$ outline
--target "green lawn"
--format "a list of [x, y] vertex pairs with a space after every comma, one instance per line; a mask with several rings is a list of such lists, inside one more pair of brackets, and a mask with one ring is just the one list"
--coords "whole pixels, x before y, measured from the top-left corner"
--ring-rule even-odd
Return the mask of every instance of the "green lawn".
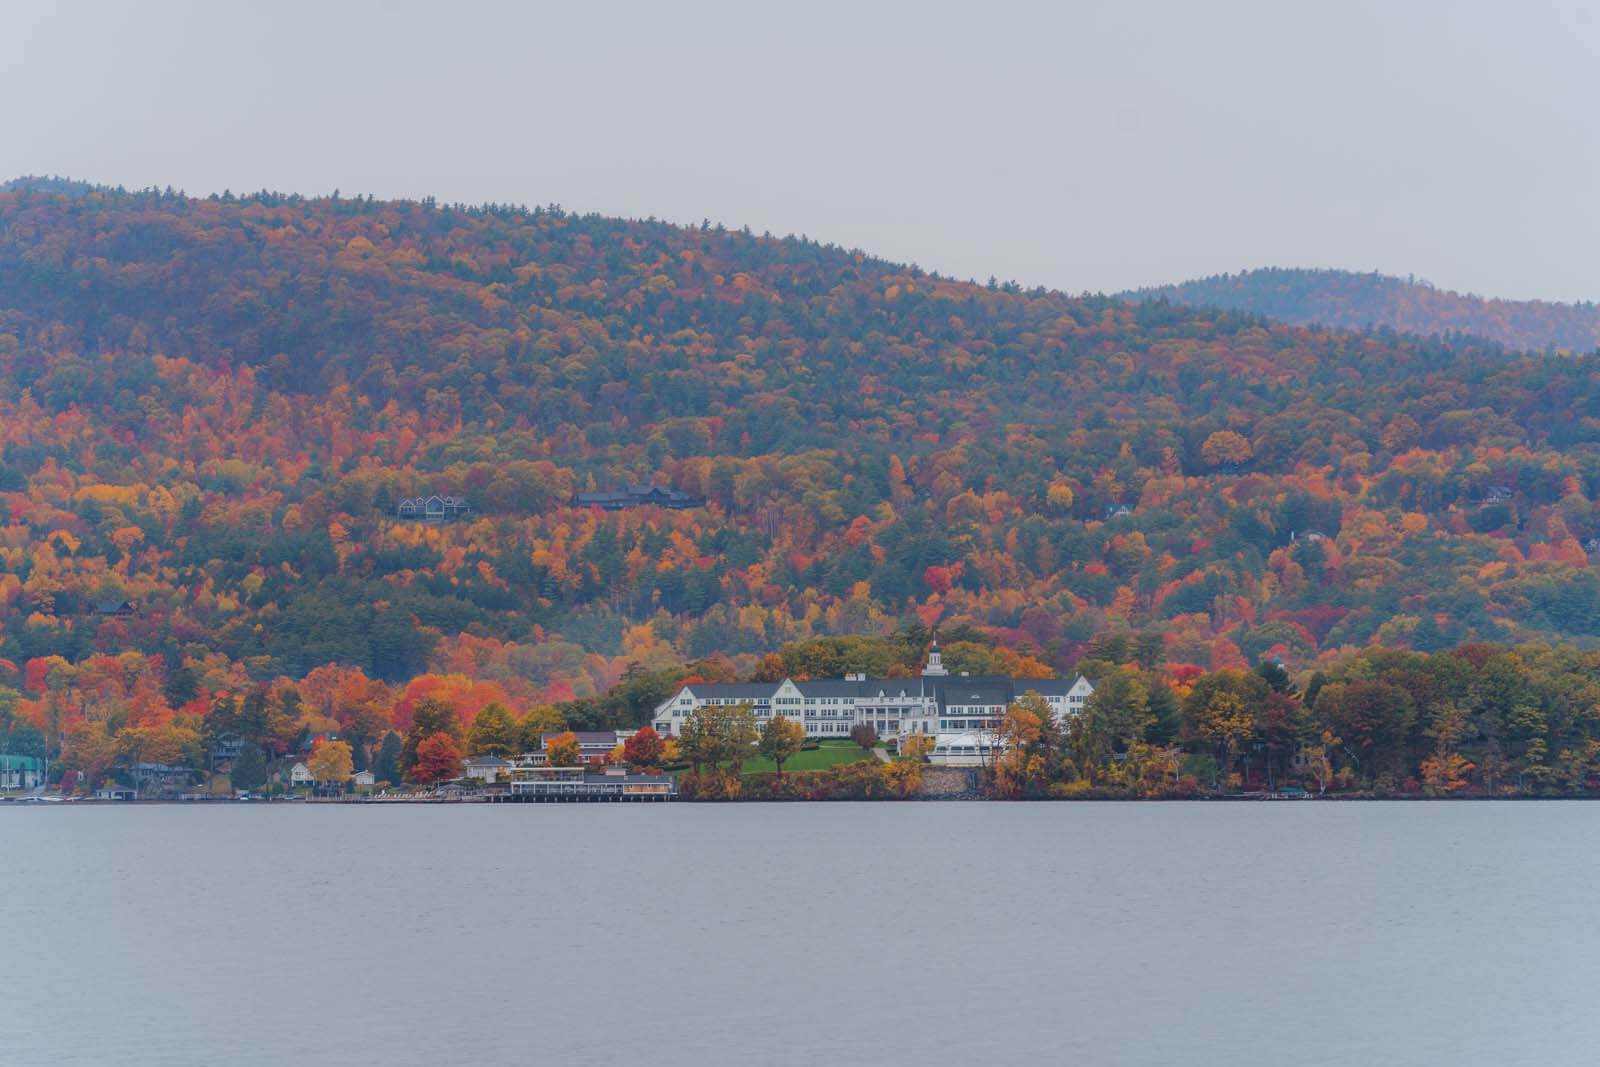
[[[842, 764], [875, 759], [872, 753], [847, 740], [823, 740], [818, 749], [800, 752], [785, 762], [784, 771], [818, 770]], [[777, 770], [772, 760], [762, 757], [752, 757], [744, 762], [740, 771], [745, 774], [771, 772]]]

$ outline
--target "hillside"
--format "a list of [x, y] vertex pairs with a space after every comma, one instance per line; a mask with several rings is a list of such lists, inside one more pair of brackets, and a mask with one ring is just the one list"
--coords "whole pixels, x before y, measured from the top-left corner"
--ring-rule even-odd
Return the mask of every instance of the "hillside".
[[[391, 683], [428, 673], [493, 684], [522, 702], [596, 694], [629, 672], [716, 654], [753, 659], [789, 640], [932, 625], [1028, 651], [1063, 670], [1100, 634], [1141, 634], [1156, 660], [1220, 667], [1280, 654], [1294, 667], [1372, 642], [1427, 650], [1477, 639], [1600, 639], [1600, 587], [1582, 544], [1600, 534], [1600, 378], [1595, 361], [1512, 354], [1490, 345], [1293, 327], [1238, 314], [959, 283], [813, 242], [540, 211], [262, 195], [243, 199], [26, 189], [0, 196], [0, 653], [25, 672], [111, 653], [131, 693], [154, 657], [185, 679], [168, 700], [343, 662]], [[705, 498], [703, 508], [608, 511], [571, 506], [574, 492], [652, 482]], [[434, 525], [396, 517], [399, 500], [434, 493], [466, 497], [471, 516]]]
[[1244, 311], [1295, 324], [1315, 324], [1356, 329], [1379, 327], [1423, 335], [1463, 333], [1479, 336], [1513, 348], [1537, 351], [1559, 350], [1588, 353], [1600, 348], [1600, 305], [1490, 299], [1439, 289], [1421, 281], [1343, 271], [1269, 268], [1232, 274], [1223, 274], [1178, 284], [1139, 290], [1123, 295], [1136, 300], [1164, 299], [1181, 304]]

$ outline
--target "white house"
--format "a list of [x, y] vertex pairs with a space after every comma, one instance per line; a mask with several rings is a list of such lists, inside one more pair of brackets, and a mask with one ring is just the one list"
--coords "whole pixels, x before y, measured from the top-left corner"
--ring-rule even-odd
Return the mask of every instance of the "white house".
[[361, 770], [353, 773], [350, 777], [351, 783], [357, 788], [372, 788], [375, 784], [375, 774], [370, 770]]
[[296, 762], [290, 770], [290, 784], [294, 786], [315, 785], [315, 779], [305, 762]]
[[490, 783], [495, 782], [503, 771], [508, 772], [513, 766], [510, 761], [492, 756], [478, 756], [464, 761], [464, 777]]
[[[1080, 674], [1073, 679], [1027, 679], [992, 676], [951, 675], [943, 666], [937, 640], [933, 641], [922, 676], [911, 679], [870, 679], [858, 674], [839, 679], [804, 681], [784, 680], [778, 683], [688, 684], [656, 708], [651, 724], [662, 737], [679, 735], [687, 718], [702, 706], [750, 704], [759, 722], [778, 715], [803, 723], [808, 738], [846, 737], [856, 725], [871, 725], [881, 738], [898, 740], [917, 733], [936, 737], [933, 762], [944, 762], [937, 743], [943, 736], [996, 731], [1007, 706], [1031, 692], [1043, 698], [1061, 723], [1081, 712], [1094, 686]], [[961, 749], [967, 744], [951, 742]]]

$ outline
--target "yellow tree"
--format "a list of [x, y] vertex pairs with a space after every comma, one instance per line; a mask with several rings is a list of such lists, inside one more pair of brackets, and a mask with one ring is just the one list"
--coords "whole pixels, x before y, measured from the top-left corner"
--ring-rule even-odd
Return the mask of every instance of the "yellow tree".
[[1233, 430], [1221, 430], [1210, 434], [1202, 445], [1201, 454], [1203, 461], [1210, 467], [1241, 464], [1249, 461], [1252, 456], [1252, 449], [1248, 439]]
[[572, 731], [565, 731], [550, 738], [545, 746], [548, 765], [556, 767], [573, 767], [581, 764], [581, 750], [578, 738]]
[[307, 766], [315, 780], [320, 783], [334, 782], [339, 783], [347, 781], [353, 773], [353, 754], [351, 746], [347, 742], [322, 739], [315, 744], [307, 762]]

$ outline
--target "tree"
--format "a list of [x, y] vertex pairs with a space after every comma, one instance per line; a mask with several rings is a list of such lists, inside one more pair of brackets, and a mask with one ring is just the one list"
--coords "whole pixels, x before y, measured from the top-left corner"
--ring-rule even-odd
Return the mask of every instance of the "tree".
[[758, 739], [758, 733], [753, 712], [749, 704], [733, 705], [707, 705], [696, 709], [685, 721], [679, 740], [682, 753], [697, 775], [701, 767], [709, 765], [715, 770], [727, 763], [729, 772], [736, 772]]
[[935, 738], [928, 734], [917, 733], [909, 736], [899, 744], [899, 752], [903, 758], [915, 761], [924, 760], [933, 750], [935, 746]]
[[519, 726], [509, 711], [498, 702], [492, 702], [484, 707], [478, 714], [469, 731], [468, 752], [473, 755], [510, 756], [518, 752]]
[[664, 741], [652, 727], [647, 725], [641, 728], [624, 742], [622, 756], [624, 761], [635, 767], [646, 768], [658, 767], [662, 764], [666, 746]]
[[566, 731], [549, 738], [544, 744], [548, 765], [555, 767], [578, 767], [582, 762], [580, 742], [573, 731]]
[[997, 750], [993, 765], [993, 787], [996, 794], [1005, 797], [1020, 796], [1032, 786], [1044, 784], [1044, 761], [1039, 749], [1042, 718], [1036, 706], [1027, 706], [1020, 702], [1010, 705], [1002, 718], [996, 740]]
[[1083, 710], [1069, 722], [1067, 729], [1074, 757], [1085, 776], [1091, 778], [1114, 754], [1125, 752], [1130, 744], [1144, 741], [1157, 719], [1150, 706], [1149, 693], [1143, 674], [1135, 667], [1119, 665], [1102, 673], [1093, 692], [1084, 703]]
[[460, 725], [454, 706], [432, 696], [418, 702], [402, 748], [400, 765], [402, 772], [409, 773], [418, 758], [418, 748], [423, 740], [438, 733], [446, 733], [455, 738], [459, 737]]
[[378, 782], [397, 783], [402, 779], [401, 762], [403, 747], [403, 741], [395, 731], [389, 731], [384, 737], [373, 763], [374, 780]]
[[1469, 784], [1467, 776], [1476, 766], [1458, 752], [1446, 751], [1435, 754], [1424, 760], [1420, 768], [1424, 787], [1429, 796], [1443, 796], [1461, 790]]
[[850, 732], [850, 739], [864, 750], [870, 750], [878, 744], [879, 738], [875, 728], [870, 724], [863, 723], [853, 727]]
[[455, 737], [450, 733], [442, 731], [432, 734], [418, 744], [416, 760], [411, 773], [412, 780], [422, 784], [432, 784], [456, 778], [462, 774], [462, 754]]
[[261, 788], [267, 783], [268, 769], [264, 754], [259, 746], [251, 742], [243, 745], [233, 764], [230, 775], [232, 787], [236, 790], [253, 791]]
[[316, 783], [343, 783], [349, 780], [353, 772], [353, 755], [351, 747], [347, 742], [322, 739], [316, 742], [307, 760], [307, 765]]
[[1201, 457], [1208, 466], [1216, 467], [1238, 465], [1248, 462], [1252, 456], [1252, 449], [1248, 440], [1239, 433], [1229, 430], [1221, 430], [1208, 435], [1201, 449]]
[[[1221, 776], [1230, 775], [1242, 747], [1254, 732], [1258, 709], [1265, 704], [1272, 689], [1261, 676], [1252, 672], [1231, 668], [1213, 672], [1198, 679], [1182, 706], [1185, 739], [1190, 742], [1208, 744], [1215, 749]], [[1223, 784], [1220, 780], [1213, 782], [1214, 787]]]
[[784, 762], [800, 751], [805, 738], [805, 731], [803, 725], [776, 714], [762, 726], [757, 750], [764, 756], [773, 760], [778, 777], [782, 776]]
[[560, 709], [552, 705], [539, 705], [529, 709], [518, 725], [519, 732], [517, 741], [522, 752], [535, 752], [541, 748], [545, 734], [562, 732], [568, 727]]

